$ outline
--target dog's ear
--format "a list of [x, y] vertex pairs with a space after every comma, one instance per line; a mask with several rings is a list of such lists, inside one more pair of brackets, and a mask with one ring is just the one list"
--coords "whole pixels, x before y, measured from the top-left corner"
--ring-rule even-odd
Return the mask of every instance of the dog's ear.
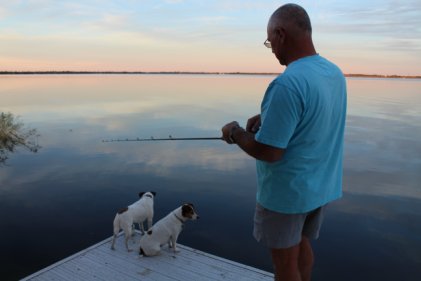
[[156, 195], [156, 192], [155, 191], [151, 191], [151, 192], [155, 198]]
[[192, 204], [188, 203], [184, 204], [183, 203], [182, 210], [182, 216], [184, 217], [188, 217], [188, 214], [190, 214], [194, 213], [194, 208]]
[[187, 213], [189, 213], [191, 208], [190, 207], [189, 205], [185, 204], [183, 204], [182, 207], [182, 216], [185, 217], [187, 216]]
[[140, 199], [146, 192], [140, 192], [139, 195]]

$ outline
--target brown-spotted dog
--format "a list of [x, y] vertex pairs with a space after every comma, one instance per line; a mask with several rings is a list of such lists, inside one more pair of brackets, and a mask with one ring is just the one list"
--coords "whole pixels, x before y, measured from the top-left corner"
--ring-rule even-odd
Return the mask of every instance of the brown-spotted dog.
[[189, 220], [195, 220], [199, 218], [199, 217], [194, 208], [193, 204], [187, 203], [179, 207], [160, 220], [155, 224], [152, 227], [146, 234], [141, 237], [140, 242], [140, 247], [139, 254], [147, 256], [154, 256], [159, 254], [162, 245], [168, 243], [169, 247], [173, 247], [174, 253], [178, 252], [176, 245], [177, 239], [179, 235], [182, 230], [184, 223]]
[[126, 249], [130, 252], [131, 250], [128, 246], [128, 239], [132, 236], [135, 222], [139, 225], [139, 229], [144, 233], [144, 228], [143, 223], [146, 219], [148, 224], [148, 229], [152, 228], [152, 224], [154, 212], [153, 208], [154, 198], [156, 196], [156, 192], [151, 191], [149, 192], [140, 192], [139, 195], [140, 199], [127, 207], [122, 209], [117, 213], [113, 222], [113, 236], [112, 240], [111, 249], [115, 250], [114, 249], [115, 240], [120, 230], [123, 229], [125, 236], [125, 243]]

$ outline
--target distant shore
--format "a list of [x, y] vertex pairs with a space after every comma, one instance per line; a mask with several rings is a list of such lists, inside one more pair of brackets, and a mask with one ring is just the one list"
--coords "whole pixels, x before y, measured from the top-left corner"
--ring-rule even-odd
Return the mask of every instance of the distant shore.
[[[58, 75], [73, 75], [96, 74], [167, 74], [165, 75], [174, 74], [181, 74], [204, 75], [279, 75], [279, 73], [249, 72], [199, 72], [177, 71], [112, 71], [0, 71], [0, 75], [49, 75], [53, 74]], [[391, 78], [414, 79], [421, 79], [421, 75], [419, 76], [388, 75], [372, 74], [345, 74], [346, 77], [378, 78]]]

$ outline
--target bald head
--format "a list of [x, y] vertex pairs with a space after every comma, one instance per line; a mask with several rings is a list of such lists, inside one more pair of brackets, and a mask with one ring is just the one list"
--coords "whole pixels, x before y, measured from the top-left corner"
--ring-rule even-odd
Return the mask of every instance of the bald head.
[[269, 27], [273, 29], [277, 28], [282, 27], [291, 31], [295, 34], [299, 35], [300, 34], [304, 34], [311, 35], [312, 29], [310, 19], [306, 11], [300, 6], [296, 4], [285, 4], [276, 10], [272, 15], [269, 22]]
[[282, 65], [287, 65], [293, 61], [306, 56], [314, 55], [316, 52], [312, 40], [312, 29], [310, 19], [306, 11], [301, 6], [294, 4], [286, 4], [277, 9], [270, 18], [267, 29], [268, 41], [270, 42], [272, 51], [281, 64]]

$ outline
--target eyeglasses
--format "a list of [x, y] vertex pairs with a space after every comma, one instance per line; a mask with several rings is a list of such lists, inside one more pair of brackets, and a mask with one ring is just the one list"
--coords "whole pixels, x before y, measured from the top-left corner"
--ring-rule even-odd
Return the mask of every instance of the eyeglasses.
[[271, 48], [271, 43], [267, 38], [264, 43], [264, 44], [267, 48]]

